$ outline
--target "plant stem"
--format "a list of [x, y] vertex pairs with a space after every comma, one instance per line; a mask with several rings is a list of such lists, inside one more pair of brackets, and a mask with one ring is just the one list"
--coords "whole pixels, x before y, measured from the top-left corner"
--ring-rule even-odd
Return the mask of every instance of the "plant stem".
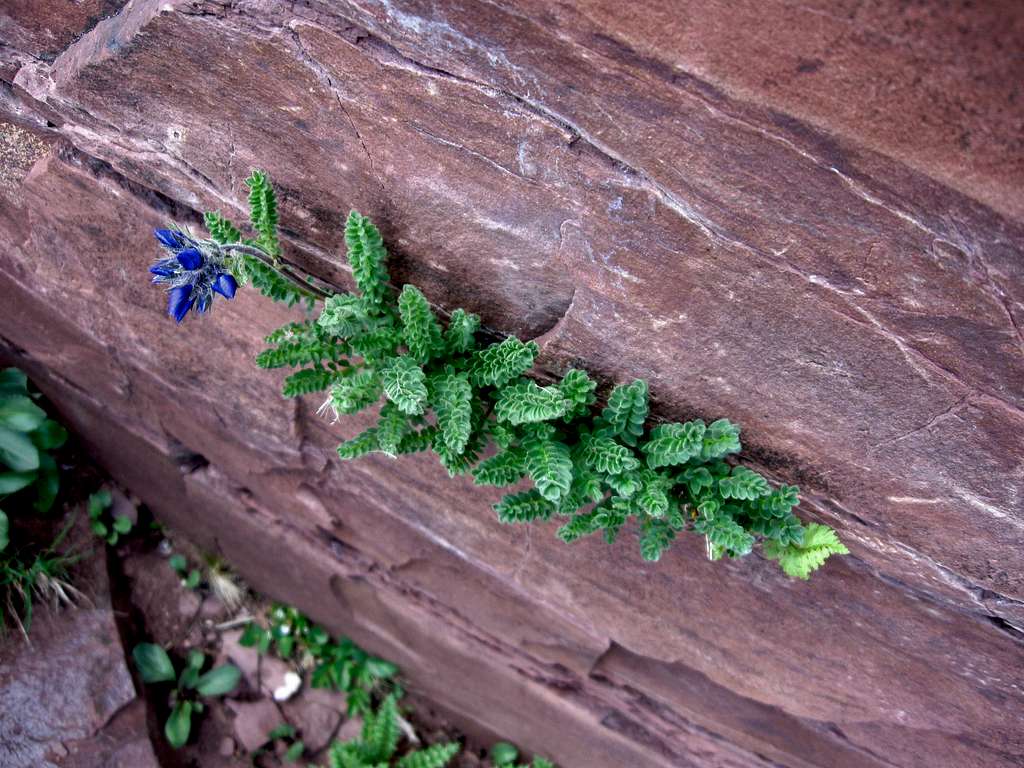
[[255, 258], [265, 265], [273, 269], [299, 289], [303, 294], [323, 300], [330, 297], [332, 293], [306, 281], [292, 270], [291, 266], [280, 262], [258, 247], [241, 244], [229, 244], [219, 246], [224, 251], [236, 251]]

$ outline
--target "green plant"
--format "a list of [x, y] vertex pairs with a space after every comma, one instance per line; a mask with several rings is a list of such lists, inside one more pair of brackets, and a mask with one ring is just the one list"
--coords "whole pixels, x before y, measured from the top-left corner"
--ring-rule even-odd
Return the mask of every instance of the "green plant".
[[554, 764], [543, 758], [535, 757], [530, 765], [517, 763], [519, 756], [518, 749], [513, 745], [507, 742], [498, 742], [491, 749], [489, 753], [489, 757], [494, 768], [555, 768]]
[[109, 546], [115, 546], [121, 536], [128, 533], [132, 527], [132, 520], [125, 516], [116, 516], [110, 513], [113, 501], [110, 491], [106, 489], [102, 489], [90, 495], [87, 504], [87, 509], [90, 522], [90, 527], [94, 534], [105, 541]]
[[33, 599], [58, 605], [70, 606], [82, 594], [67, 580], [68, 568], [81, 557], [73, 552], [61, 552], [60, 547], [74, 524], [74, 518], [70, 517], [51, 543], [40, 552], [14, 551], [11, 547], [9, 521], [6, 516], [0, 516], [0, 595], [5, 609], [0, 616], [0, 636], [6, 631], [8, 617], [14, 622], [27, 641], [33, 614]]
[[[58, 465], [50, 453], [64, 445], [68, 435], [65, 429], [54, 420], [47, 418], [46, 413], [35, 402], [40, 396], [29, 391], [27, 378], [23, 372], [15, 368], [0, 369], [0, 500], [31, 486], [35, 491], [34, 508], [40, 512], [48, 512], [55, 502], [60, 483]], [[0, 508], [0, 543], [3, 542], [8, 523], [6, 514]]]
[[192, 590], [198, 589], [201, 583], [201, 572], [196, 568], [190, 568], [187, 560], [185, 556], [180, 554], [174, 554], [168, 559], [168, 563], [173, 570], [177, 573], [181, 580], [181, 585], [186, 588]]
[[257, 237], [244, 240], [239, 229], [217, 212], [205, 215], [211, 238], [203, 241], [181, 230], [158, 230], [156, 235], [169, 254], [152, 267], [170, 288], [169, 309], [179, 322], [191, 308], [204, 312], [217, 289], [213, 282], [227, 269], [242, 285], [248, 279], [267, 296], [291, 304], [320, 297], [324, 304], [317, 318], [287, 324], [270, 334], [256, 364], [264, 368], [299, 368], [284, 379], [283, 394], [288, 397], [329, 390], [324, 407], [340, 417], [380, 405], [376, 424], [338, 447], [340, 459], [350, 460], [375, 452], [391, 457], [432, 449], [451, 476], [471, 473], [478, 486], [514, 486], [494, 508], [501, 523], [524, 523], [565, 517], [556, 535], [568, 543], [599, 532], [611, 544], [630, 520], [635, 521], [642, 558], [656, 562], [681, 531], [692, 531], [704, 537], [709, 559], [746, 556], [759, 540], [787, 574], [804, 578], [830, 555], [847, 552], [837, 538], [815, 534], [814, 556], [802, 555], [807, 529], [793, 511], [799, 502], [796, 486], [773, 487], [764, 476], [735, 462], [741, 447], [739, 427], [726, 419], [663, 423], [650, 419], [647, 383], [639, 379], [612, 388], [603, 406], [597, 400], [598, 383], [583, 370], [569, 369], [555, 381], [532, 369], [539, 345], [512, 337], [483, 344], [478, 316], [457, 308], [443, 324], [419, 289], [409, 284], [394, 292], [386, 267], [387, 253], [380, 233], [370, 220], [353, 210], [345, 224], [347, 255], [357, 292], [336, 294], [304, 280], [280, 259], [276, 197], [264, 172], [249, 177], [251, 226]]
[[399, 718], [396, 696], [392, 694], [384, 699], [377, 711], [365, 714], [361, 736], [349, 742], [334, 742], [329, 749], [329, 764], [330, 768], [417, 768], [444, 768], [461, 748], [456, 742], [435, 744], [422, 749], [409, 752], [395, 760], [400, 735]]
[[180, 674], [176, 674], [174, 666], [166, 651], [157, 644], [145, 643], [134, 646], [132, 653], [135, 664], [144, 682], [148, 684], [175, 683], [170, 695], [171, 712], [164, 726], [165, 736], [172, 747], [179, 748], [187, 742], [191, 731], [192, 717], [205, 711], [201, 698], [211, 698], [223, 696], [235, 690], [240, 679], [240, 670], [232, 664], [225, 664], [200, 674], [207, 658], [203, 652], [196, 650], [190, 652]]
[[257, 765], [257, 761], [261, 756], [273, 753], [276, 742], [280, 742], [286, 747], [282, 756], [282, 761], [289, 764], [297, 761], [305, 752], [306, 748], [304, 742], [298, 738], [297, 730], [292, 724], [282, 723], [268, 733], [266, 742], [251, 754], [253, 765]]
[[398, 671], [394, 664], [368, 654], [347, 638], [332, 639], [329, 633], [293, 607], [275, 603], [267, 612], [265, 627], [254, 621], [247, 625], [239, 641], [241, 645], [256, 648], [261, 654], [273, 650], [283, 659], [297, 658], [302, 666], [311, 667], [310, 683], [315, 688], [328, 688], [346, 694], [348, 715], [364, 715], [372, 711], [372, 694], [386, 687], [401, 696], [401, 690], [394, 681]]

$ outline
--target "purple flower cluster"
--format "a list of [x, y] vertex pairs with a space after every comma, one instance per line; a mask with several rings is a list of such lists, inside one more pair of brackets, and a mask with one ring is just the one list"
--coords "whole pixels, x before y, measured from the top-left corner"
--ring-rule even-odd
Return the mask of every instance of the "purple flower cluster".
[[158, 229], [154, 234], [168, 255], [156, 262], [149, 270], [154, 276], [153, 283], [168, 286], [168, 312], [179, 324], [190, 310], [204, 314], [211, 306], [214, 292], [228, 299], [233, 298], [237, 289], [235, 278], [227, 271], [219, 248], [213, 243], [198, 241], [178, 230]]

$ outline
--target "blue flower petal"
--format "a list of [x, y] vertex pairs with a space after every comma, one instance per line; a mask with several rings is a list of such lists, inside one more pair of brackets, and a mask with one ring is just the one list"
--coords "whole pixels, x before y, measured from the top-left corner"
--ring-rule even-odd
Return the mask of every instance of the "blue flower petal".
[[177, 258], [182, 267], [189, 271], [198, 269], [203, 264], [203, 258], [201, 253], [196, 248], [189, 248], [178, 252]]
[[163, 266], [159, 264], [149, 267], [149, 272], [155, 275], [165, 277], [170, 277], [174, 275], [175, 271], [172, 267]]
[[162, 245], [171, 249], [176, 250], [185, 246], [188, 242], [184, 235], [180, 232], [166, 229], [158, 229], [154, 231], [154, 235]]
[[236, 293], [237, 287], [237, 283], [234, 277], [227, 273], [221, 273], [212, 284], [212, 289], [223, 296], [227, 299], [232, 299]]
[[168, 298], [168, 311], [169, 315], [173, 316], [177, 323], [181, 322], [193, 305], [194, 301], [191, 295], [193, 286], [188, 285], [173, 288], [169, 291]]

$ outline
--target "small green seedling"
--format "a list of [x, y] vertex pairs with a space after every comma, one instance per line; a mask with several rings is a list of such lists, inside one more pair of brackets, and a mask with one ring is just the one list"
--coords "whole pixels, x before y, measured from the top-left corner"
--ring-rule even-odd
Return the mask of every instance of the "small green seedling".
[[90, 527], [94, 534], [101, 538], [110, 546], [115, 546], [120, 538], [131, 530], [133, 525], [131, 519], [125, 516], [116, 516], [110, 513], [113, 503], [112, 495], [108, 489], [102, 489], [90, 495], [87, 506], [90, 523]]
[[201, 574], [198, 569], [189, 567], [187, 559], [182, 554], [175, 554], [170, 557], [168, 562], [171, 567], [181, 578], [181, 585], [187, 589], [194, 590], [199, 588], [201, 581]]
[[171, 712], [165, 724], [164, 733], [171, 746], [177, 749], [183, 746], [188, 740], [191, 730], [192, 717], [205, 711], [201, 698], [213, 698], [223, 696], [234, 691], [240, 680], [240, 670], [232, 664], [225, 664], [200, 674], [207, 658], [202, 651], [193, 650], [189, 653], [185, 666], [177, 676], [171, 658], [161, 646], [144, 642], [133, 649], [132, 654], [136, 666], [144, 682], [148, 684], [176, 683], [170, 694]]
[[332, 639], [329, 633], [293, 607], [275, 603], [267, 613], [267, 627], [252, 621], [246, 628], [240, 640], [241, 645], [256, 648], [261, 653], [275, 652], [282, 659], [295, 659], [303, 666], [312, 666], [310, 684], [315, 688], [327, 688], [345, 693], [347, 697], [347, 709], [350, 716], [368, 714], [371, 710], [372, 693], [385, 687], [401, 696], [401, 690], [394, 679], [399, 671], [394, 664], [369, 654], [347, 638]]
[[60, 551], [62, 543], [74, 525], [75, 517], [71, 516], [52, 542], [43, 550], [34, 554], [14, 550], [10, 545], [9, 520], [0, 512], [0, 609], [0, 637], [5, 635], [9, 617], [27, 640], [33, 613], [33, 599], [56, 606], [70, 606], [84, 596], [67, 580], [68, 568], [82, 556], [72, 551]]
[[543, 758], [535, 757], [532, 764], [518, 763], [519, 753], [515, 746], [507, 742], [498, 742], [490, 749], [489, 758], [494, 768], [555, 768], [554, 764]]
[[396, 695], [386, 697], [376, 712], [370, 712], [365, 715], [360, 737], [348, 742], [334, 742], [329, 749], [329, 768], [438, 768], [446, 767], [460, 749], [460, 745], [454, 742], [434, 744], [421, 750], [412, 751], [395, 760], [401, 730]]
[[297, 762], [303, 755], [306, 749], [304, 742], [298, 738], [297, 730], [292, 724], [282, 723], [268, 733], [266, 742], [251, 754], [253, 766], [258, 765], [258, 757], [276, 752], [275, 747], [279, 742], [286, 747], [281, 758], [282, 762], [289, 764]]

